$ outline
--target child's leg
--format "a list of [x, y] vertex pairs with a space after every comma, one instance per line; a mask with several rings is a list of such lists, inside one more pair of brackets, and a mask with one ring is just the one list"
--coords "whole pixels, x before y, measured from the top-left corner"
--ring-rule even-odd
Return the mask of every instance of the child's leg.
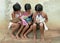
[[24, 37], [27, 38], [27, 35], [30, 31], [31, 33], [32, 28], [32, 24], [31, 26], [32, 22], [28, 22], [29, 26], [30, 26], [28, 30], [24, 33]]
[[32, 28], [33, 28], [34, 40], [36, 39], [36, 24], [34, 23]]
[[20, 32], [21, 34], [21, 30], [22, 31], [24, 26], [22, 24], [16, 35], [17, 39], [21, 38], [17, 35], [19, 35]]
[[19, 24], [15, 23], [14, 23], [12, 27], [12, 31], [11, 34], [12, 38], [16, 38], [14, 35], [15, 31], [19, 28]]
[[42, 23], [40, 23], [40, 28], [41, 40], [44, 40], [44, 24]]
[[21, 38], [24, 38], [24, 32], [28, 29], [29, 25], [26, 25], [23, 30], [21, 34]]
[[13, 25], [13, 22], [10, 22], [8, 26], [8, 29], [11, 29]]
[[27, 34], [32, 31], [32, 24], [29, 29], [28, 29], [24, 35], [25, 38], [27, 38]]

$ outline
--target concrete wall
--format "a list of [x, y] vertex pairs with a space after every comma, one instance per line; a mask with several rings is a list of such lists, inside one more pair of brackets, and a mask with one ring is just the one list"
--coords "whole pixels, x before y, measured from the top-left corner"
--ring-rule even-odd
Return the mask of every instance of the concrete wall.
[[[24, 5], [25, 5], [25, 3], [30, 3], [32, 7], [32, 11], [34, 11], [34, 7], [37, 3], [41, 3], [43, 6], [44, 7], [44, 10], [47, 14], [49, 19], [49, 21], [48, 21], [47, 26], [49, 27], [49, 29], [59, 30], [60, 29], [60, 6], [59, 5], [60, 5], [60, 0], [38, 0], [36, 1], [36, 0], [33, 0], [31, 1], [31, 0], [8, 0], [6, 1], [6, 0], [4, 0], [2, 1], [0, 0], [1, 3], [2, 3], [2, 5], [0, 5], [1, 7], [0, 9], [2, 8], [3, 10], [0, 11], [0, 16], [1, 16], [0, 21], [1, 24], [0, 24], [0, 28], [3, 28], [1, 26], [2, 25], [2, 22], [1, 21], [3, 21], [4, 23], [3, 23], [5, 27], [7, 27], [5, 26], [8, 23], [7, 21], [9, 21], [9, 19], [12, 17], [10, 15], [13, 10], [12, 9], [13, 4], [15, 4], [16, 2], [19, 2], [22, 7], [22, 10], [24, 10]], [[7, 11], [5, 12], [5, 10]], [[3, 11], [1, 12], [1, 11]], [[4, 13], [3, 13], [4, 12]], [[3, 21], [4, 20], [4, 21]]]
[[2, 27], [3, 29], [3, 24], [5, 24], [5, 19], [6, 15], [5, 11], [6, 13], [6, 6], [5, 1], [7, 0], [0, 0], [0, 29]]

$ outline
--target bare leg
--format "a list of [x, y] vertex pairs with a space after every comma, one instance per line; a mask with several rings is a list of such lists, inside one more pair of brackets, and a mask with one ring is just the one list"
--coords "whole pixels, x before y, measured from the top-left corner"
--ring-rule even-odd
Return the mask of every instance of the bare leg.
[[41, 41], [44, 41], [44, 27], [43, 23], [40, 23], [40, 31], [41, 37]]
[[34, 40], [36, 40], [36, 24], [34, 23], [32, 28], [33, 28]]
[[11, 36], [12, 38], [16, 38], [14, 34], [17, 29], [19, 28], [19, 24], [15, 23], [13, 24], [14, 26], [12, 28]]
[[20, 39], [19, 35], [18, 37], [19, 33], [21, 33], [21, 31], [22, 31], [24, 26], [22, 25], [18, 31], [16, 35], [17, 39]]
[[27, 34], [33, 30], [32, 28], [32, 24], [30, 27], [24, 35], [25, 38], [27, 38]]
[[24, 39], [24, 33], [28, 28], [30, 26], [26, 25], [21, 34], [21, 38]]

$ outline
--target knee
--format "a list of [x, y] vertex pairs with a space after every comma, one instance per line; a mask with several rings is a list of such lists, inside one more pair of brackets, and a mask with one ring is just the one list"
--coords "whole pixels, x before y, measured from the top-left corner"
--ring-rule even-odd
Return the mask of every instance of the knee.
[[30, 25], [26, 25], [27, 29], [29, 26]]
[[21, 26], [17, 23], [16, 26], [17, 27]]
[[36, 24], [35, 23], [31, 26], [36, 27]]
[[42, 23], [40, 23], [40, 27], [43, 27], [45, 25]]
[[31, 22], [27, 23], [30, 25], [31, 25]]
[[15, 26], [15, 24], [12, 24], [11, 27], [14, 28]]
[[31, 25], [30, 28], [31, 30], [33, 27], [33, 25]]
[[16, 28], [18, 28], [20, 25], [17, 23], [15, 23], [14, 26]]

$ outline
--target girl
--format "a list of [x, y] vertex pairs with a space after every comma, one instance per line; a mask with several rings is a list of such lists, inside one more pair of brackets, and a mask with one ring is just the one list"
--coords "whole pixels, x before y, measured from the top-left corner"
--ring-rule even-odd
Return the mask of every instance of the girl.
[[36, 26], [39, 26], [40, 30], [41, 38], [41, 40], [44, 40], [44, 28], [47, 29], [49, 28], [47, 28], [45, 23], [48, 21], [48, 17], [47, 17], [46, 13], [43, 12], [43, 6], [41, 4], [37, 4], [35, 7], [35, 11], [36, 11], [33, 16], [34, 21], [33, 26], [34, 39], [36, 39]]
[[12, 14], [12, 19], [9, 25], [9, 28], [11, 25], [12, 29], [12, 30], [11, 34], [12, 38], [16, 38], [17, 34], [15, 37], [14, 32], [15, 34], [16, 30], [18, 30], [18, 29], [21, 24], [21, 21], [19, 17], [21, 16], [23, 12], [21, 10], [21, 5], [20, 7], [19, 3], [17, 3], [13, 5], [13, 8], [14, 12]]
[[[23, 14], [28, 17], [25, 19], [28, 24], [29, 28], [23, 30], [21, 34], [23, 34], [25, 38], [27, 38], [27, 35], [32, 30], [32, 16], [34, 15], [31, 13], [31, 5], [29, 3], [25, 4], [25, 13]], [[26, 30], [27, 30], [27, 31]], [[25, 31], [26, 31], [26, 32]], [[25, 32], [25, 33], [24, 32]], [[24, 33], [24, 34], [23, 33]]]

